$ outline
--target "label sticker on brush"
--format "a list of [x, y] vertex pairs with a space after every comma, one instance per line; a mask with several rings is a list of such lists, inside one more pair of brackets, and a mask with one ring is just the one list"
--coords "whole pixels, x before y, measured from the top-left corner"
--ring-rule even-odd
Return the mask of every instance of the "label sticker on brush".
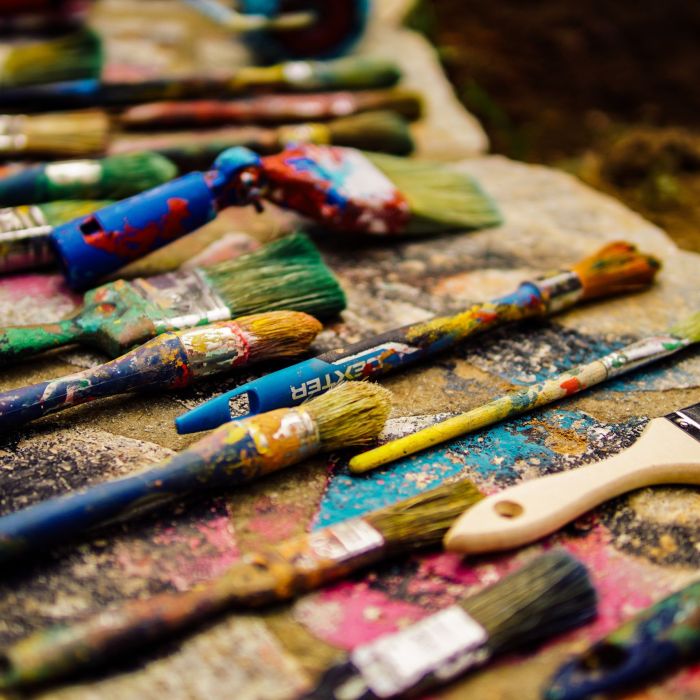
[[58, 185], [63, 185], [77, 183], [88, 185], [95, 184], [100, 180], [102, 168], [99, 162], [92, 160], [77, 160], [71, 161], [52, 163], [45, 166], [45, 174], [48, 179]]
[[483, 663], [489, 654], [483, 647], [488, 638], [486, 631], [460, 607], [454, 605], [426, 618], [397, 633], [383, 636], [372, 643], [356, 648], [349, 657], [371, 690], [379, 697], [389, 697], [399, 694], [416, 685], [425, 677], [433, 674], [441, 678], [451, 677], [471, 666]]
[[693, 405], [667, 415], [665, 417], [689, 435], [700, 442], [700, 403]]
[[162, 309], [163, 315], [151, 318], [156, 328], [157, 333], [185, 328], [230, 319], [231, 315], [227, 306], [211, 286], [196, 270], [168, 273], [152, 277], [133, 280], [134, 287], [142, 296]]
[[384, 539], [380, 532], [362, 519], [351, 519], [317, 531], [308, 536], [311, 548], [316, 556], [338, 562], [342, 562], [368, 552], [381, 548], [384, 544]]
[[618, 352], [612, 353], [600, 359], [608, 371], [608, 379], [624, 373], [634, 368], [639, 367], [674, 353], [690, 344], [690, 340], [667, 335], [661, 335], [643, 339], [629, 346]]

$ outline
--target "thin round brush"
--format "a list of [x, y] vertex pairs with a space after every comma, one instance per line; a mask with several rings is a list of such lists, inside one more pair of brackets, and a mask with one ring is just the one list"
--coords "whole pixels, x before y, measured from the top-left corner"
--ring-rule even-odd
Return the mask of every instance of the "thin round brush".
[[73, 160], [47, 163], [30, 167], [0, 179], [0, 206], [11, 206], [40, 203], [59, 200], [119, 199], [131, 196], [164, 183], [174, 178], [178, 173], [177, 167], [165, 157], [155, 152], [143, 151], [121, 155], [117, 155], [95, 160]]
[[370, 700], [419, 694], [427, 688], [442, 684], [499, 656], [518, 649], [527, 649], [591, 619], [596, 614], [596, 595], [585, 567], [564, 551], [556, 551], [541, 556], [483, 591], [395, 633], [383, 636], [372, 642], [354, 649], [346, 662], [335, 665], [325, 672], [316, 688], [304, 697], [316, 700]]
[[85, 294], [83, 306], [70, 318], [50, 323], [0, 329], [0, 365], [47, 350], [75, 343], [83, 343], [96, 347], [114, 357], [166, 331], [188, 328], [201, 324], [236, 318], [240, 316], [271, 311], [294, 310], [306, 312], [318, 318], [332, 317], [345, 307], [345, 296], [337, 281], [325, 264], [313, 243], [304, 234], [295, 234], [278, 240], [237, 258], [205, 267], [183, 270], [147, 278], [114, 281]]
[[250, 552], [222, 574], [186, 592], [166, 593], [147, 599], [130, 601], [73, 624], [52, 627], [33, 634], [0, 653], [0, 668], [4, 663], [5, 674], [0, 676], [0, 687], [43, 681], [109, 660], [114, 654], [133, 653], [176, 632], [232, 607], [241, 608], [266, 605], [295, 597], [378, 561], [403, 553], [437, 544], [452, 520], [480, 498], [481, 494], [469, 480], [441, 486], [377, 511], [280, 542], [261, 551]]
[[68, 157], [91, 156], [102, 152], [106, 149], [110, 126], [110, 120], [104, 112], [95, 111], [61, 112], [39, 115], [0, 115], [0, 155], [7, 157], [43, 156]]
[[83, 29], [77, 32], [58, 38], [16, 46], [0, 46], [0, 88], [6, 88], [37, 83], [46, 83], [99, 77], [102, 68], [103, 58], [102, 44], [98, 35], [90, 29]]
[[203, 490], [231, 488], [300, 462], [317, 453], [369, 442], [381, 431], [391, 408], [389, 391], [375, 385], [356, 383], [348, 383], [298, 408], [278, 410], [222, 426], [188, 448], [159, 464], [124, 478], [100, 484], [34, 505], [0, 518], [0, 561], [4, 562], [52, 544], [70, 539], [94, 527], [128, 519]]
[[91, 213], [110, 204], [110, 201], [77, 201], [58, 201], [35, 205], [0, 208], [0, 273], [6, 273], [28, 269], [38, 269], [58, 263], [55, 253], [51, 244], [51, 234], [56, 226]]
[[15, 428], [37, 418], [97, 399], [133, 392], [184, 388], [200, 378], [251, 365], [262, 360], [292, 357], [306, 351], [322, 327], [316, 319], [306, 314], [292, 311], [278, 311], [256, 315], [239, 317], [236, 321], [227, 321], [180, 331], [167, 332], [112, 361], [77, 373], [0, 393], [0, 428]]

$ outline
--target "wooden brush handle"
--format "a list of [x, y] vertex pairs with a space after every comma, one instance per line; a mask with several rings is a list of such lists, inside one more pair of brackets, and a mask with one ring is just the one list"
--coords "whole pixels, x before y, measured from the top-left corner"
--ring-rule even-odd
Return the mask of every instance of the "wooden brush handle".
[[480, 553], [509, 549], [530, 543], [555, 531], [582, 514], [605, 501], [628, 491], [647, 486], [666, 483], [700, 484], [700, 443], [664, 418], [658, 418], [649, 424], [638, 441], [630, 448], [601, 462], [522, 483], [490, 496], [478, 503], [460, 517], [445, 536], [444, 542], [447, 549], [467, 553]]
[[57, 348], [75, 343], [85, 337], [87, 331], [79, 324], [78, 316], [67, 319], [50, 323], [5, 328], [0, 330], [0, 366], [8, 364], [22, 358], [31, 356], [46, 350]]

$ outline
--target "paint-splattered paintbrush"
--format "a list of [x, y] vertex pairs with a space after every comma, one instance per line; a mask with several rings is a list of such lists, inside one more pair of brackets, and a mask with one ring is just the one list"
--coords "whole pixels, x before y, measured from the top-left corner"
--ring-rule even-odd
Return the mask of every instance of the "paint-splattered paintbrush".
[[481, 494], [470, 481], [465, 480], [444, 485], [382, 509], [280, 542], [263, 550], [246, 554], [242, 560], [214, 579], [200, 584], [191, 591], [165, 594], [129, 602], [71, 625], [58, 626], [37, 632], [0, 652], [0, 667], [5, 669], [4, 676], [0, 671], [0, 688], [39, 682], [108, 660], [118, 653], [134, 653], [139, 649], [231, 607], [256, 607], [293, 598], [376, 562], [406, 552], [435, 545], [457, 514], [481, 498]]
[[69, 285], [81, 290], [122, 266], [208, 223], [225, 207], [251, 205], [260, 207], [261, 198], [309, 217], [328, 229], [381, 235], [439, 232], [491, 226], [500, 223], [500, 215], [494, 203], [470, 177], [440, 164], [427, 163], [333, 146], [300, 145], [276, 155], [261, 157], [246, 148], [231, 148], [220, 154], [209, 172], [194, 172], [56, 228], [51, 235], [52, 243], [61, 260]]
[[122, 199], [157, 186], [174, 178], [178, 172], [177, 167], [164, 156], [154, 152], [142, 151], [94, 160], [73, 160], [48, 163], [32, 166], [0, 179], [0, 206], [11, 206], [40, 203], [56, 200]]
[[204, 267], [177, 271], [147, 278], [111, 282], [88, 292], [80, 310], [70, 318], [52, 323], [6, 328], [0, 331], [0, 362], [6, 363], [41, 351], [74, 343], [84, 343], [99, 348], [113, 357], [166, 331], [181, 329], [255, 313], [278, 310], [299, 310], [323, 319], [336, 314], [345, 307], [344, 293], [311, 241], [304, 234], [296, 234], [276, 241], [235, 259]]
[[476, 513], [465, 513], [445, 537], [445, 546], [454, 551], [476, 553], [507, 549], [530, 543], [555, 531], [582, 514], [605, 501], [635, 489], [660, 484], [700, 484], [700, 402], [651, 421], [634, 444], [621, 452], [597, 463], [517, 484], [485, 499]]
[[211, 400], [176, 419], [177, 431], [186, 433], [211, 428], [232, 419], [284, 406], [294, 405], [333, 386], [341, 380], [365, 379], [379, 376], [433, 356], [474, 335], [509, 322], [552, 314], [582, 301], [643, 289], [652, 282], [659, 265], [655, 259], [637, 252], [629, 243], [620, 242], [609, 245], [565, 271], [530, 282], [525, 282], [513, 293], [489, 302], [478, 304], [462, 313], [405, 326], [297, 364], [248, 383]]
[[103, 54], [100, 40], [96, 33], [89, 29], [85, 29], [62, 37], [15, 46], [10, 45], [0, 46], [0, 89], [23, 85], [99, 77], [102, 67]]
[[349, 469], [356, 473], [362, 473], [487, 426], [578, 393], [588, 388], [630, 371], [674, 354], [695, 343], [700, 342], [700, 312], [696, 312], [661, 335], [650, 336], [555, 377], [504, 396], [459, 415], [454, 416], [417, 432], [400, 438], [353, 458]]
[[596, 615], [596, 595], [585, 567], [564, 551], [545, 554], [481, 592], [405, 628], [354, 649], [346, 661], [332, 667], [323, 674], [317, 687], [304, 697], [316, 700], [372, 700], [419, 694], [427, 688], [442, 684], [489, 662], [496, 657], [518, 649], [528, 649], [558, 634], [581, 625]]
[[156, 129], [241, 124], [281, 124], [298, 121], [331, 119], [367, 111], [388, 110], [393, 111], [410, 120], [419, 119], [422, 109], [422, 98], [418, 92], [401, 88], [391, 90], [321, 93], [298, 95], [264, 95], [228, 101], [210, 100], [182, 101], [165, 101], [138, 105], [127, 109], [120, 115], [119, 122], [123, 127], [131, 129]]
[[[242, 146], [261, 154], [270, 154], [278, 152], [291, 145], [301, 143], [328, 144], [396, 155], [408, 155], [414, 150], [414, 143], [408, 124], [403, 118], [391, 111], [368, 112], [323, 123], [317, 122], [284, 126], [273, 129], [258, 127], [244, 127], [214, 130], [202, 132], [181, 132], [147, 138], [148, 148], [163, 155], [177, 165], [181, 172], [206, 169], [219, 153], [231, 147]], [[122, 138], [110, 148], [110, 153], [126, 153], [141, 150], [146, 142], [141, 138], [131, 140]]]
[[170, 503], [195, 492], [234, 487], [300, 462], [316, 453], [369, 442], [380, 432], [390, 411], [390, 395], [387, 390], [371, 384], [353, 382], [340, 386], [296, 409], [283, 409], [222, 426], [184, 451], [155, 466], [118, 480], [110, 481], [37, 504], [0, 518], [0, 563], [78, 535], [93, 527], [127, 519]]
[[130, 392], [183, 388], [200, 378], [247, 366], [266, 359], [276, 359], [298, 355], [306, 350], [322, 327], [316, 319], [304, 313], [289, 311], [278, 311], [254, 315], [185, 330], [167, 332], [112, 361], [74, 374], [0, 393], [0, 429], [17, 427], [37, 418], [97, 399]]
[[3, 89], [0, 93], [0, 110], [22, 111], [79, 109], [100, 106], [111, 107], [163, 100], [206, 98], [226, 98], [251, 92], [268, 91], [282, 91], [298, 92], [340, 90], [365, 90], [391, 87], [400, 79], [400, 71], [394, 62], [378, 58], [354, 56], [330, 61], [295, 61], [266, 66], [244, 66], [228, 77], [204, 77], [160, 79], [124, 82], [101, 82], [98, 78]]
[[543, 693], [544, 700], [584, 700], [617, 691], [628, 691], [642, 683], [697, 661], [700, 657], [700, 581], [696, 581], [645, 610], [593, 645], [589, 649], [559, 668]]
[[90, 156], [102, 153], [107, 146], [110, 124], [108, 116], [103, 112], [95, 110], [49, 113], [40, 115], [0, 115], [0, 157], [33, 157], [38, 156], [71, 157]]
[[56, 226], [79, 217], [84, 216], [108, 205], [110, 201], [57, 201], [34, 206], [24, 206], [0, 208], [0, 274], [28, 269], [37, 269], [58, 263], [50, 240], [50, 235]]

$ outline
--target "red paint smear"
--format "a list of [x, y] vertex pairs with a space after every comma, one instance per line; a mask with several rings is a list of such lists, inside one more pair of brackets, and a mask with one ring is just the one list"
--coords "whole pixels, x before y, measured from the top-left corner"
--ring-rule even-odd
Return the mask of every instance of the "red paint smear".
[[578, 378], [573, 377], [561, 383], [560, 387], [566, 391], [566, 396], [576, 393], [581, 390], [583, 386]]

